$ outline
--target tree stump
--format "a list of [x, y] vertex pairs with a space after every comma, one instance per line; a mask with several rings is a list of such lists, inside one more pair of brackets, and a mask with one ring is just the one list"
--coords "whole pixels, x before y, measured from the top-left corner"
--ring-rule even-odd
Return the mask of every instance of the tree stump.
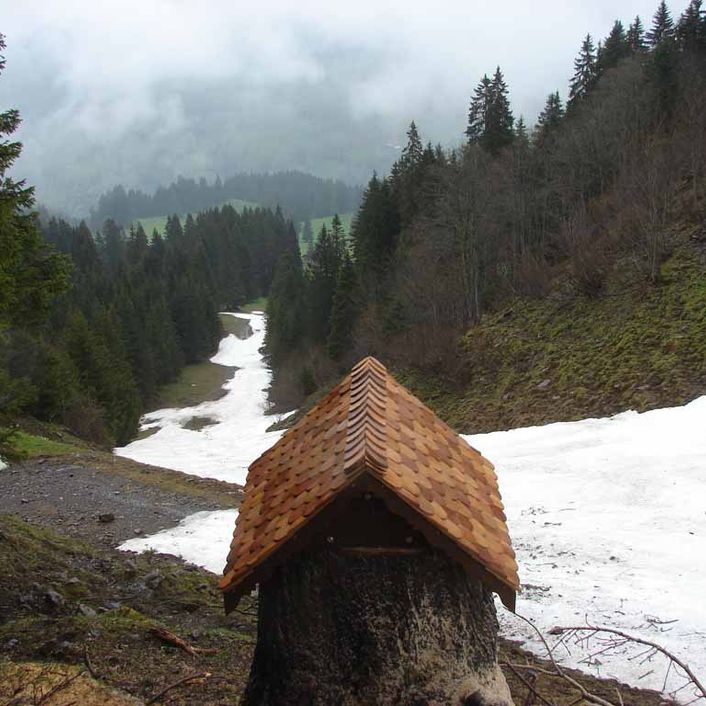
[[492, 596], [481, 583], [469, 578], [462, 568], [441, 553], [428, 547], [417, 553], [372, 554], [348, 552], [324, 546], [293, 556], [283, 562], [260, 588], [257, 645], [243, 704], [247, 706], [333, 706], [398, 704], [408, 706], [513, 706], [509, 689], [497, 662], [497, 620]]

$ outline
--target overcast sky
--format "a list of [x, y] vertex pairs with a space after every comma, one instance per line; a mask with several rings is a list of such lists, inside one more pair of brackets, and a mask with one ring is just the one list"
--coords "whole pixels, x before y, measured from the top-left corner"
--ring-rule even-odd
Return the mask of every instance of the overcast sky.
[[[6, 35], [7, 70], [0, 79], [0, 109], [18, 106], [25, 121], [20, 134], [26, 148], [15, 172], [37, 185], [40, 201], [74, 214], [87, 210], [100, 192], [117, 183], [150, 189], [179, 175], [213, 178], [217, 174], [297, 168], [358, 183], [366, 181], [372, 170], [386, 171], [404, 140], [405, 126], [414, 118], [424, 139], [450, 146], [462, 139], [470, 93], [482, 75], [501, 65], [510, 89], [514, 112], [532, 124], [548, 93], [558, 89], [565, 97], [573, 59], [586, 32], [604, 38], [617, 16], [627, 24], [638, 13], [648, 26], [657, 0], [474, 1], [330, 0], [261, 0], [249, 4], [233, 0], [0, 0], [0, 32]], [[683, 10], [682, 4], [671, 6], [675, 16]]]

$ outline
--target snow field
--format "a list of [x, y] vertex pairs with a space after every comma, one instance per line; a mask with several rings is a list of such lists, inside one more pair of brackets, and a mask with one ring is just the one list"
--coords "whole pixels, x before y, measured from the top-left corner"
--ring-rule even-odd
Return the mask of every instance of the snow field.
[[[656, 642], [682, 657], [698, 675], [706, 675], [706, 395], [682, 407], [661, 409], [644, 413], [626, 412], [606, 419], [591, 419], [464, 437], [495, 464], [524, 589], [518, 598], [517, 612], [533, 621], [545, 633], [555, 625], [598, 625], [615, 628]], [[565, 664], [647, 688], [662, 690], [667, 664], [663, 659], [627, 659], [641, 650], [589, 659], [590, 653], [570, 645], [571, 654], [563, 647], [555, 653]], [[543, 647], [529, 627], [499, 607], [503, 635], [528, 641], [527, 646], [542, 655]], [[682, 686], [677, 674], [671, 673], [666, 692]], [[681, 700], [690, 701], [686, 691], [679, 694]], [[593, 641], [593, 652], [603, 646]]]

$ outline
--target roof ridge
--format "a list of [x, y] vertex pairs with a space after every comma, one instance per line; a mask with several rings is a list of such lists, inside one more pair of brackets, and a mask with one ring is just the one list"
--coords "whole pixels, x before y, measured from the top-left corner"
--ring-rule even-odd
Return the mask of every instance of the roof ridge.
[[388, 373], [385, 367], [373, 357], [369, 356], [360, 361], [352, 370], [350, 376], [350, 392], [347, 424], [348, 424], [344, 458], [344, 466], [346, 473], [350, 474], [365, 467], [375, 472], [382, 472], [387, 466], [386, 441], [387, 441], [386, 422], [387, 383]]

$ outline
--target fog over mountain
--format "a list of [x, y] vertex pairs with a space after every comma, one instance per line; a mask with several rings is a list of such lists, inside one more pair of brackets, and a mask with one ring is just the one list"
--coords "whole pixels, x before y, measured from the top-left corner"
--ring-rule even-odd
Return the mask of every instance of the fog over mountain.
[[606, 36], [616, 16], [626, 23], [639, 13], [648, 24], [656, 4], [653, 0], [570, 0], [566, 2], [456, 2], [414, 3], [395, 1], [343, 3], [271, 0], [250, 4], [219, 0], [195, 3], [184, 0], [126, 0], [95, 3], [84, 0], [0, 0], [0, 31], [7, 37], [7, 68], [1, 83], [2, 107], [17, 106], [25, 119], [19, 135], [26, 146], [14, 172], [36, 185], [40, 202], [74, 216], [88, 212], [99, 194], [115, 184], [151, 189], [180, 175], [211, 179], [241, 171], [302, 170], [355, 183], [365, 183], [373, 170], [385, 171], [396, 157], [408, 123], [415, 118], [424, 139], [450, 146], [461, 141], [469, 98], [481, 75], [501, 65], [509, 86], [515, 114], [533, 122], [548, 92], [559, 89], [565, 97], [573, 59], [588, 28], [597, 39]]

